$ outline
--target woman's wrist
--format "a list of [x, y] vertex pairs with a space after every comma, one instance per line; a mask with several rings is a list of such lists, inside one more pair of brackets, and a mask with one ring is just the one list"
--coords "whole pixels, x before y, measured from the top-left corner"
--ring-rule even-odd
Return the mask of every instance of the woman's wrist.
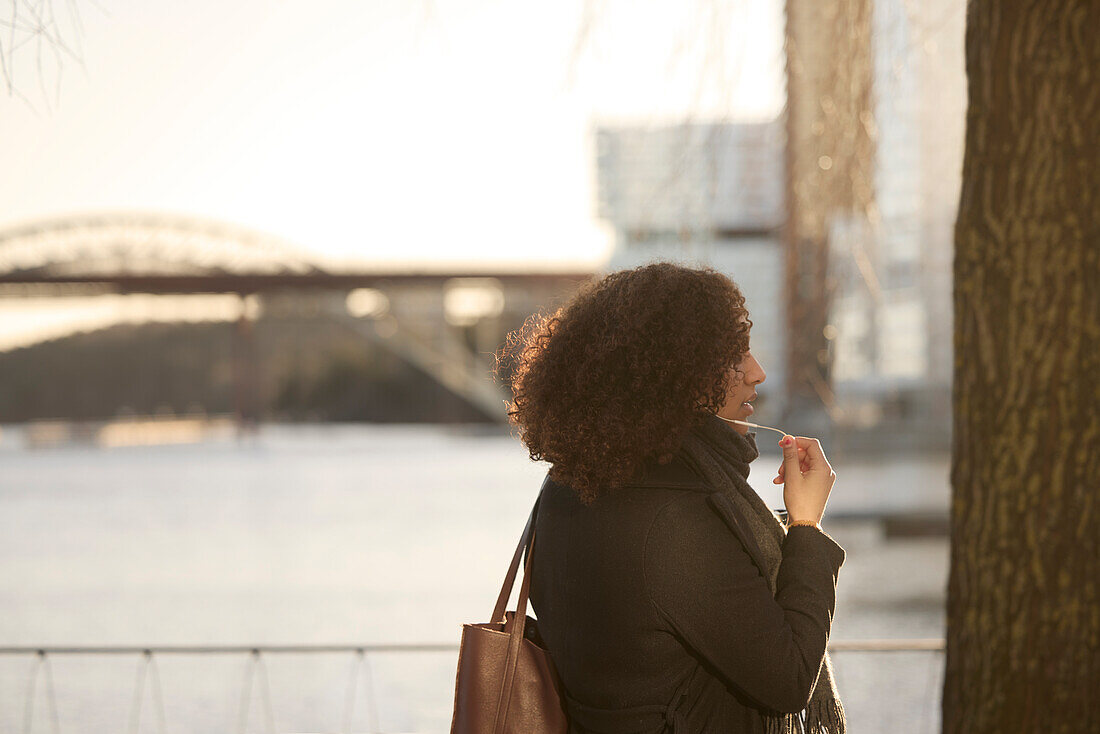
[[788, 524], [788, 528], [800, 525], [813, 526], [820, 530], [822, 529], [820, 521], [809, 519], [799, 519], [795, 520], [791, 520]]

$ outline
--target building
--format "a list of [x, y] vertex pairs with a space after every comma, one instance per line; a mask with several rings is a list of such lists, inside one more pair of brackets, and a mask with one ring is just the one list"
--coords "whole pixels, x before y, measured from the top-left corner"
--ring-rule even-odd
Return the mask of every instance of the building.
[[[953, 233], [961, 180], [967, 84], [963, 59], [965, 8], [940, 0], [915, 7], [900, 0], [874, 0], [872, 39], [875, 145], [873, 214], [833, 217], [828, 228], [832, 383], [835, 399], [834, 423], [879, 434], [897, 433], [907, 445], [949, 446], [953, 363]], [[787, 333], [783, 225], [787, 218], [785, 180], [786, 133], [783, 117], [767, 122], [724, 122], [647, 126], [607, 126], [596, 128], [598, 216], [614, 230], [614, 247], [606, 269], [632, 267], [656, 259], [711, 266], [729, 276], [743, 289], [753, 323], [753, 352], [769, 375], [759, 392], [769, 415], [785, 415]]]
[[742, 289], [753, 324], [753, 353], [769, 376], [759, 392], [758, 406], [782, 412], [786, 369], [784, 340], [783, 251], [779, 230], [784, 220], [783, 156], [785, 137], [781, 119], [762, 123], [706, 123], [658, 127], [600, 127], [596, 132], [598, 190], [598, 215], [614, 228], [614, 245], [607, 270], [629, 268], [655, 260], [673, 260], [695, 267], [706, 265], [726, 274]]

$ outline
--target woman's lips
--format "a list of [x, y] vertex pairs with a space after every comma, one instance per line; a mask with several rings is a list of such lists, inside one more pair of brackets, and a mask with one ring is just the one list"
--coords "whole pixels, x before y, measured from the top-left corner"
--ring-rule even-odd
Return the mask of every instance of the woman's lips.
[[742, 407], [748, 412], [746, 413], [750, 415], [755, 412], [753, 406], [749, 403], [742, 403]]

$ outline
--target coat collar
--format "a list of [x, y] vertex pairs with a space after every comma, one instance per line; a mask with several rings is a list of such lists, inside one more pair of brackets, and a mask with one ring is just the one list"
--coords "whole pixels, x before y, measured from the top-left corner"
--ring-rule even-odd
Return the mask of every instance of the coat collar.
[[677, 454], [668, 464], [660, 464], [654, 459], [646, 461], [635, 478], [626, 483], [625, 487], [649, 487], [691, 491], [707, 494], [706, 501], [721, 518], [733, 534], [738, 538], [761, 573], [766, 575], [766, 565], [762, 551], [747, 524], [741, 517], [733, 502], [723, 490], [716, 489], [708, 484], [692, 470]]
[[628, 486], [635, 487], [657, 487], [679, 489], [708, 493], [715, 492], [714, 488], [709, 485], [685, 463], [679, 455], [674, 455], [671, 461], [666, 464], [661, 464], [654, 458], [647, 460], [642, 466], [637, 477], [628, 482]]
[[677, 454], [668, 464], [660, 464], [655, 459], [647, 461], [639, 472], [640, 476], [630, 481], [627, 486], [634, 487], [655, 487], [693, 491], [707, 494], [707, 502], [721, 518], [733, 534], [738, 538], [761, 573], [766, 575], [766, 565], [763, 553], [748, 526], [725, 491], [716, 489], [708, 484], [691, 469]]

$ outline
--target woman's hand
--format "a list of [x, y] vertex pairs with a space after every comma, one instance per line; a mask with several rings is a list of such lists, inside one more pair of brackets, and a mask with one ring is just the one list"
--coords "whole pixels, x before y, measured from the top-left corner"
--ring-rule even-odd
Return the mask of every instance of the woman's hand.
[[781, 444], [784, 454], [783, 462], [773, 483], [784, 483], [784, 503], [788, 513], [788, 521], [809, 520], [820, 523], [836, 476], [824, 454], [817, 438], [794, 437], [792, 445], [782, 447], [783, 441], [792, 440], [792, 436], [785, 436]]

